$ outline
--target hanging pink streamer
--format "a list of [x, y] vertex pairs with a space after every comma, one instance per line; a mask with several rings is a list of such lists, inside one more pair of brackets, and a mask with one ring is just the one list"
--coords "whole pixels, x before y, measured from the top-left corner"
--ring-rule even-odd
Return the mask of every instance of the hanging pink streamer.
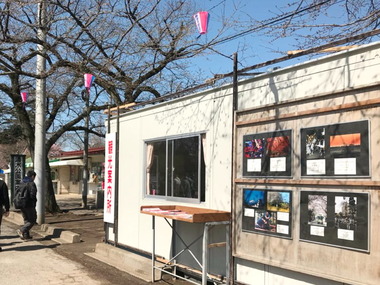
[[28, 93], [26, 92], [21, 92], [21, 94], [22, 102], [25, 103], [27, 102]]
[[194, 19], [198, 30], [201, 35], [207, 33], [208, 26], [209, 20], [209, 13], [205, 11], [201, 11], [192, 16]]
[[91, 74], [84, 74], [84, 84], [86, 89], [88, 90], [91, 88], [93, 81], [94, 83], [95, 78], [96, 77]]

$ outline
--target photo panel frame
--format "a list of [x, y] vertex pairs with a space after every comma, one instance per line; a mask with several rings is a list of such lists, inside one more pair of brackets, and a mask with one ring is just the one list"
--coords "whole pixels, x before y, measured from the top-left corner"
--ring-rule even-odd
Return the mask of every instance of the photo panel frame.
[[369, 120], [359, 121], [306, 128], [300, 129], [301, 145], [301, 176], [344, 177], [366, 177], [370, 176], [369, 151]]
[[285, 190], [269, 190], [245, 188], [243, 191], [243, 203], [242, 207], [243, 211], [242, 230], [248, 232], [278, 236], [280, 237], [291, 238], [292, 230], [292, 192]]
[[252, 134], [243, 136], [243, 176], [248, 177], [257, 177], [278, 176], [291, 177], [292, 143], [292, 130], [279, 130], [277, 131], [264, 133]]
[[300, 240], [319, 243], [363, 251], [369, 251], [369, 193], [341, 192], [302, 191], [301, 191], [300, 212]]

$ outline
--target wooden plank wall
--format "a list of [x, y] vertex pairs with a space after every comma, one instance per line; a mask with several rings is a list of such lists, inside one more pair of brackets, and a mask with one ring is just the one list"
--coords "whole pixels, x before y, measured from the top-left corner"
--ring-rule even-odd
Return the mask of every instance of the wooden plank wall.
[[[351, 284], [379, 284], [380, 276], [380, 170], [380, 87], [379, 83], [374, 84], [296, 99], [244, 110], [236, 112], [235, 151], [234, 159], [236, 168], [235, 175], [233, 223], [233, 255], [239, 258]], [[323, 244], [300, 241], [300, 217], [306, 213], [300, 213], [300, 192], [304, 190], [342, 192], [369, 193], [369, 251], [365, 252]], [[300, 129], [353, 121], [369, 120], [370, 146], [370, 176], [359, 178], [329, 178], [301, 177], [301, 150]], [[292, 217], [292, 235], [290, 239], [243, 231], [242, 226], [243, 207], [242, 194], [244, 188], [255, 189], [290, 190], [293, 194]], [[280, 178], [262, 177], [258, 178], [250, 177], [243, 177], [243, 135], [271, 132], [276, 130], [292, 130], [292, 177]]]

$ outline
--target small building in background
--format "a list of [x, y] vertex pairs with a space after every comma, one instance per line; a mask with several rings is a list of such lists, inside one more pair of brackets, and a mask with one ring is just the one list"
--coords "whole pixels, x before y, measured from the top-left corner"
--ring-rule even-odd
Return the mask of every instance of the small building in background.
[[[51, 174], [56, 194], [67, 194], [71, 193], [78, 194], [82, 194], [83, 184], [83, 150], [79, 150], [75, 151], [71, 151], [61, 152], [61, 155], [53, 161], [50, 162]], [[97, 148], [89, 148], [88, 156], [89, 158], [89, 171], [88, 194], [92, 195], [96, 194], [96, 191], [101, 189], [101, 183], [104, 177], [104, 147], [99, 147]]]
[[[50, 159], [49, 164], [51, 168], [51, 175], [55, 194], [81, 194], [83, 187], [83, 169], [84, 165], [83, 158], [83, 150], [77, 150], [75, 151], [65, 151], [61, 152], [53, 158]], [[88, 191], [88, 195], [95, 195], [97, 190], [101, 190], [102, 181], [104, 180], [104, 161], [105, 157], [104, 155], [105, 147], [98, 147], [96, 148], [89, 148], [89, 172]], [[26, 159], [25, 165], [26, 171], [33, 168], [33, 163], [30, 157]], [[11, 171], [6, 169], [5, 176]], [[4, 180], [7, 180], [6, 176]]]

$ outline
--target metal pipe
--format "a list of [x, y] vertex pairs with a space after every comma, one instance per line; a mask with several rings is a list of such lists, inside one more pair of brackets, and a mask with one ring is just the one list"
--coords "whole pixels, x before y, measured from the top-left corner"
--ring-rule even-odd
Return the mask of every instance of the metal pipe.
[[118, 220], [119, 190], [119, 155], [120, 137], [119, 132], [120, 134], [120, 119], [119, 121], [120, 111], [119, 106], [117, 106], [117, 111], [116, 142], [116, 147], [115, 166], [116, 170], [115, 175], [115, 191], [114, 196], [115, 194], [114, 205], [115, 209], [114, 210], [114, 226], [113, 230], [114, 234], [114, 243], [116, 247], [118, 244]]
[[230, 268], [231, 264], [230, 263], [230, 252], [231, 248], [230, 243], [231, 242], [230, 235], [230, 224], [226, 226], [226, 266], [227, 264], [226, 271], [226, 284], [233, 284], [229, 282], [231, 281], [230, 271], [231, 270]]
[[155, 282], [155, 217], [153, 214], [152, 219], [152, 227], [153, 241], [152, 248], [152, 282]]
[[238, 70], [238, 57], [237, 53], [234, 53], [233, 70], [233, 111], [236, 111], [238, 108]]
[[[233, 234], [232, 224], [234, 212], [234, 192], [235, 186], [234, 182], [235, 174], [235, 163], [234, 165], [235, 157], [235, 133], [236, 111], [238, 108], [238, 71], [237, 67], [238, 63], [238, 57], [237, 53], [234, 54], [233, 73], [233, 95], [232, 110], [231, 114], [232, 118], [231, 117], [232, 122], [231, 131], [231, 181], [230, 204], [230, 211], [231, 213], [230, 218], [230, 222], [228, 228], [229, 238], [229, 242], [232, 243], [233, 239], [232, 232]], [[234, 260], [232, 254], [232, 245], [228, 244], [226, 248], [228, 257], [228, 263], [226, 268], [226, 272], [228, 270], [228, 274], [226, 273], [226, 276], [229, 276], [229, 280], [227, 284], [233, 284], [234, 276]]]
[[205, 223], [204, 227], [203, 240], [203, 244], [202, 263], [203, 263], [202, 270], [202, 285], [207, 285], [207, 280], [208, 262], [208, 244], [209, 228], [209, 224], [207, 223]]

